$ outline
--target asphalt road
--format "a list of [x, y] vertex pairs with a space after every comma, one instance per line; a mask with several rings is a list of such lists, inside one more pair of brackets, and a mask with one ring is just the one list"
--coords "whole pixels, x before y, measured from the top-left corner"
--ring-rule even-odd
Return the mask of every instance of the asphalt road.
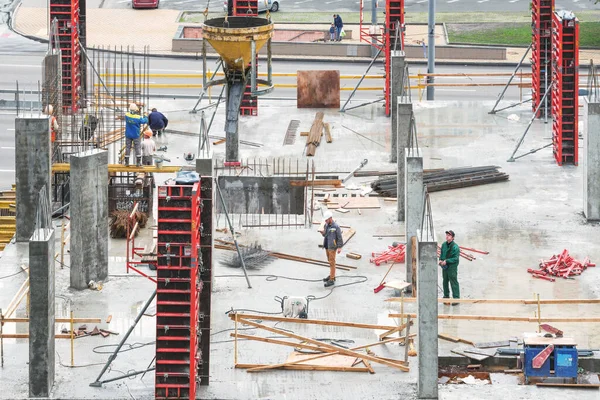
[[[437, 0], [435, 9], [439, 12], [505, 12], [528, 11], [530, 0]], [[357, 0], [280, 0], [280, 10], [288, 12], [346, 12], [359, 11], [361, 3]], [[160, 8], [183, 10], [204, 10], [208, 3], [210, 11], [221, 11], [223, 7], [223, 0], [160, 0]], [[567, 9], [575, 11], [594, 9], [600, 9], [600, 5], [595, 5], [589, 0], [556, 0], [556, 9]], [[131, 8], [131, 0], [91, 0], [87, 2], [88, 7], [113, 8]], [[406, 12], [428, 12], [428, 0], [406, 0], [405, 4]], [[23, 5], [30, 7], [46, 7], [47, 0], [22, 0]], [[364, 0], [366, 10], [370, 11], [371, 4], [370, 0]], [[377, 0], [381, 8], [385, 6], [385, 0]]]

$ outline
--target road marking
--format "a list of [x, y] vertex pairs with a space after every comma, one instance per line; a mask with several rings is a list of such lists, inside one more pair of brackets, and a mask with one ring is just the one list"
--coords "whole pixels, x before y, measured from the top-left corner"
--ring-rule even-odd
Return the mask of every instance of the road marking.
[[0, 149], [7, 150], [15, 150], [15, 147], [0, 147]]
[[429, 1], [430, 0], [420, 0], [415, 3], [425, 3]]
[[519, 1], [520, 0], [509, 0], [509, 3], [515, 3]]
[[580, 1], [581, 0], [573, 0], [574, 3], [576, 3]]
[[330, 4], [340, 2], [344, 0], [333, 0], [331, 1], [325, 2], [325, 4]]
[[0, 169], [0, 172], [15, 172], [14, 168], [13, 170], [6, 170]]
[[488, 0], [479, 0], [476, 2], [480, 3], [484, 3], [490, 1]]
[[5, 130], [10, 131], [15, 131], [15, 129], [13, 128], [8, 128]]
[[460, 1], [458, 0], [448, 0], [447, 3], [449, 4], [454, 3]]
[[0, 64], [0, 67], [17, 67], [34, 68], [40, 68], [43, 66], [39, 65], [23, 65], [5, 64]]
[[311, 2], [314, 0], [301, 0], [303, 1], [297, 1], [293, 3], [295, 4], [302, 4]]

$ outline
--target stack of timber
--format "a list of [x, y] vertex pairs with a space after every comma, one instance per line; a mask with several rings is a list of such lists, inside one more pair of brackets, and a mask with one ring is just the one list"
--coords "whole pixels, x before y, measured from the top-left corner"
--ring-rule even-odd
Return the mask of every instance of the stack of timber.
[[317, 148], [320, 144], [323, 133], [324, 125], [323, 120], [324, 116], [324, 112], [317, 112], [309, 133], [307, 137], [306, 146], [306, 156], [314, 156]]
[[[438, 171], [428, 171], [424, 172], [423, 181], [427, 186], [428, 192], [433, 192], [467, 187], [505, 181], [509, 179], [509, 175], [499, 171], [500, 167], [496, 166], [483, 166], [481, 167], [472, 167], [445, 169]], [[397, 197], [397, 177], [388, 175], [384, 178], [378, 179], [371, 184], [372, 189], [380, 195], [386, 197]]]
[[14, 235], [16, 230], [16, 185], [13, 185], [11, 190], [0, 192], [0, 251], [3, 251], [6, 245], [10, 242]]

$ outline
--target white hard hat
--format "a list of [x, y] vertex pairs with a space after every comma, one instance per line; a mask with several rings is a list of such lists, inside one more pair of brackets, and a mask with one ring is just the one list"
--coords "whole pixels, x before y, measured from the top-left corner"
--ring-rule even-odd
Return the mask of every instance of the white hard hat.
[[139, 110], [138, 106], [134, 103], [131, 103], [129, 106], [129, 110], [132, 111], [137, 111]]
[[333, 217], [333, 216], [332, 212], [328, 210], [327, 212], [326, 210], [323, 216], [324, 220], [326, 220]]
[[53, 114], [53, 107], [52, 105], [48, 105], [45, 110], [46, 114], [49, 115]]

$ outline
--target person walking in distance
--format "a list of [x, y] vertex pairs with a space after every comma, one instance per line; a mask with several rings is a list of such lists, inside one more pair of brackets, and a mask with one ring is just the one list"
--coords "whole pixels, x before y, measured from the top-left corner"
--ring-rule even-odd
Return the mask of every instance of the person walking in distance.
[[150, 128], [147, 128], [144, 132], [144, 139], [142, 143], [142, 161], [143, 165], [153, 165], [153, 155], [156, 150], [156, 146], [154, 141], [152, 138], [152, 132]]
[[336, 28], [334, 23], [332, 23], [329, 31], [330, 33], [330, 41], [335, 41], [336, 39]]
[[125, 115], [126, 129], [125, 135], [126, 137], [126, 142], [125, 165], [129, 167], [129, 156], [133, 144], [136, 157], [136, 166], [141, 166], [142, 156], [140, 138], [141, 130], [141, 126], [148, 123], [148, 118], [141, 116], [139, 108], [134, 102], [129, 105], [129, 112]]
[[336, 41], [340, 41], [342, 40], [342, 36], [341, 34], [343, 27], [343, 23], [342, 19], [338, 14], [334, 14], [333, 16], [334, 20], [334, 24], [336, 28]]
[[[452, 295], [454, 299], [460, 299], [460, 294], [459, 285], [457, 277], [460, 253], [460, 249], [458, 245], [454, 240], [456, 234], [451, 230], [445, 231], [446, 237], [446, 241], [442, 244], [439, 259], [439, 265], [442, 269], [444, 298], [450, 298], [450, 286], [452, 290]], [[454, 305], [460, 304], [456, 302], [451, 304]]]
[[152, 108], [151, 112], [148, 117], [149, 121], [149, 126], [153, 133], [153, 136], [161, 135], [168, 124], [168, 120], [162, 112], [158, 112], [156, 108]]
[[323, 279], [325, 288], [335, 284], [336, 264], [336, 253], [340, 254], [343, 244], [343, 239], [341, 229], [337, 223], [333, 221], [333, 217], [331, 211], [325, 211], [324, 218], [325, 221], [323, 229], [318, 231], [324, 236], [323, 246], [326, 251], [327, 257], [330, 267], [330, 272], [328, 276]]

